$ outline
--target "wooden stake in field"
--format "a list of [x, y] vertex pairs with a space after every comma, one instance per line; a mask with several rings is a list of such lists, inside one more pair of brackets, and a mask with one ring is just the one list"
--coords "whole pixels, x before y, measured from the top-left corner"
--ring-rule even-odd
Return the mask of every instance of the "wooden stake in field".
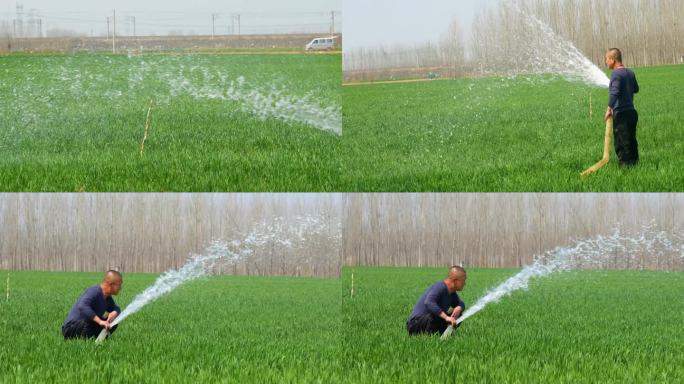
[[145, 141], [147, 140], [148, 134], [149, 125], [150, 123], [151, 109], [153, 105], [153, 101], [154, 100], [150, 99], [149, 107], [148, 108], [146, 120], [144, 130], [144, 134], [141, 145], [140, 151], [140, 155], [142, 158], [143, 154]]
[[609, 162], [610, 155], [611, 137], [611, 133], [613, 129], [613, 118], [609, 117], [606, 121], [606, 126], [604, 140], [604, 145], [603, 158], [598, 162], [592, 166], [581, 173], [581, 176], [587, 176], [597, 171]]
[[6, 287], [6, 301], [9, 301], [10, 293], [10, 275], [9, 270], [7, 274]]
[[353, 299], [354, 291], [354, 273], [352, 270], [351, 277], [351, 293], [350, 297], [352, 297]]

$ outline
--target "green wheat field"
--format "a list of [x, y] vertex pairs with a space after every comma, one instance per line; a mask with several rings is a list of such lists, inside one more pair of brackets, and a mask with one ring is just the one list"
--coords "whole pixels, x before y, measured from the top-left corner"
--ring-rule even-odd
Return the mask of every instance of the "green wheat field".
[[[341, 351], [339, 347], [341, 318], [340, 279], [271, 277], [220, 276], [200, 279], [182, 286], [146, 306], [120, 323], [118, 329], [101, 345], [96, 345], [93, 339], [64, 341], [60, 332], [62, 324], [74, 302], [86, 288], [99, 283], [101, 273], [79, 273], [10, 271], [10, 299], [6, 301], [4, 287], [7, 271], [2, 271], [3, 296], [0, 302], [0, 383], [36, 383], [112, 382], [145, 383], [192, 382], [261, 383], [340, 382]], [[139, 293], [154, 282], [156, 275], [127, 273], [124, 277], [123, 289], [115, 299], [122, 309]]]
[[605, 125], [603, 119], [607, 103], [607, 90], [551, 76], [494, 77], [407, 83], [368, 84], [343, 87], [343, 114], [344, 126], [342, 166], [343, 172], [338, 189], [348, 191], [412, 191], [527, 192], [680, 191], [684, 189], [684, 130], [684, 112], [678, 100], [684, 99], [684, 65], [634, 69], [642, 91], [635, 96], [635, 104], [640, 116], [637, 132], [641, 163], [634, 169], [619, 169], [613, 150], [610, 163], [593, 176], [581, 179], [580, 173], [602, 158]]
[[[141, 56], [98, 54], [12, 54], [0, 59], [0, 191], [184, 191], [316, 191], [333, 189], [339, 169], [339, 157], [336, 153], [341, 129], [340, 54], [318, 55], [155, 53]], [[146, 124], [148, 133], [143, 147]]]
[[[643, 271], [589, 270], [563, 272], [531, 280], [527, 291], [516, 291], [499, 302], [490, 304], [467, 320], [446, 341], [434, 336], [409, 337], [404, 326], [419, 296], [432, 284], [444, 278], [445, 268], [372, 268], [346, 267], [343, 271], [345, 297], [343, 302], [344, 356], [343, 364], [349, 382], [368, 383], [426, 382], [481, 383], [674, 383], [684, 381], [684, 336], [682, 332], [684, 276], [680, 273]], [[513, 269], [468, 269], [467, 283], [460, 295], [467, 308], [486, 292], [517, 272]], [[354, 297], [351, 296], [351, 276], [354, 272]]]

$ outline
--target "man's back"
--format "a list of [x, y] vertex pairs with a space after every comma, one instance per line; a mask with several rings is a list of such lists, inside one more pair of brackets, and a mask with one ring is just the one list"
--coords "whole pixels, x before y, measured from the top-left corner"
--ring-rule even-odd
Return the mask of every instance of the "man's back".
[[614, 114], [630, 110], [635, 110], [633, 99], [633, 95], [639, 92], [639, 86], [633, 71], [625, 67], [621, 67], [614, 70], [611, 77], [609, 89], [610, 96], [609, 99], [609, 105], [613, 110]]

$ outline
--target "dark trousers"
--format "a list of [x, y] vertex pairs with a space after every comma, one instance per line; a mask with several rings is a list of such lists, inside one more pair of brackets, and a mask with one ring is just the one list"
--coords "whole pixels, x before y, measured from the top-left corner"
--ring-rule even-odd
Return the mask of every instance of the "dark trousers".
[[[410, 335], [415, 335], [427, 333], [427, 334], [442, 333], [445, 331], [449, 324], [441, 318], [430, 313], [429, 313], [422, 316], [415, 318], [410, 319], [407, 323], [407, 330]], [[457, 323], [456, 327], [458, 328], [461, 325]]]
[[[63, 325], [62, 330], [62, 334], [65, 340], [67, 339], [80, 338], [94, 338], [98, 336], [103, 328], [92, 320], [81, 320], [77, 321], [73, 321]], [[114, 332], [118, 326], [118, 324], [109, 330], [110, 334]]]
[[635, 165], [639, 162], [638, 145], [636, 137], [636, 132], [638, 120], [638, 114], [636, 110], [630, 110], [617, 112], [614, 117], [614, 146], [620, 166], [630, 166]]

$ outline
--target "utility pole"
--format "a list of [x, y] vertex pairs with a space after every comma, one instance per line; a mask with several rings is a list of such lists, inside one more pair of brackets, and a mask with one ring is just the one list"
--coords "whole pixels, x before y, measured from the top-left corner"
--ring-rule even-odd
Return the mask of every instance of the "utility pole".
[[331, 36], [334, 36], [335, 32], [335, 11], [331, 11], [331, 33], [330, 31]]
[[113, 25], [112, 44], [112, 51], [114, 55], [116, 52], [116, 47], [115, 43], [116, 35], [116, 19], [115, 8], [113, 11], [113, 17], [112, 21]]
[[213, 40], [215, 36], [215, 21], [218, 14], [214, 13], [212, 15], [212, 32], [211, 39]]
[[235, 32], [235, 21], [237, 20], [238, 27], [238, 31], [237, 35], [240, 35], [240, 14], [233, 14], [231, 18], [232, 30], [231, 32], [234, 36]]
[[[23, 11], [23, 5], [19, 5], [17, 2], [16, 8], [17, 18], [15, 22], [15, 36], [24, 37], [24, 32]], [[18, 28], [18, 32], [17, 34], [17, 30]]]
[[133, 34], [134, 38], [136, 36], [135, 23], [135, 16], [128, 16], [124, 19], [126, 19], [126, 35], [130, 36], [130, 25], [132, 22], [133, 26]]

